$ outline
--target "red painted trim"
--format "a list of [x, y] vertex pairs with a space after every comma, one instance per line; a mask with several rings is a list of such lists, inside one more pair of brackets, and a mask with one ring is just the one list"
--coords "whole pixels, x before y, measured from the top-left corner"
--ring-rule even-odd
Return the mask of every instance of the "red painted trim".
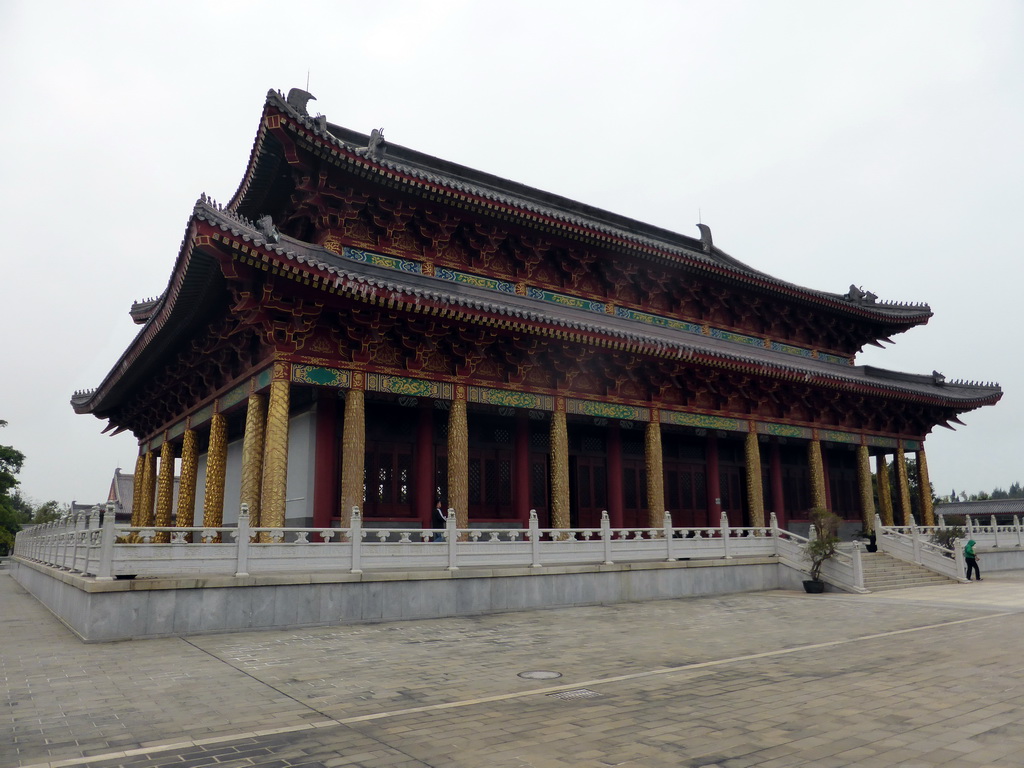
[[721, 486], [717, 435], [709, 431], [706, 441], [707, 504], [708, 516], [707, 525], [712, 526], [718, 526], [721, 520]]

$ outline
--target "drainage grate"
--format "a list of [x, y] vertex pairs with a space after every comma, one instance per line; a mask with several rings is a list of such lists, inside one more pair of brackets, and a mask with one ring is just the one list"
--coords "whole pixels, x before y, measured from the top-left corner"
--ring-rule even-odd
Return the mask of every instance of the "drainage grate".
[[536, 670], [534, 671], [528, 671], [517, 674], [519, 677], [527, 679], [534, 679], [541, 680], [561, 678], [562, 674], [554, 671], [540, 670]]
[[585, 689], [578, 689], [551, 694], [547, 696], [564, 700], [573, 700], [587, 698], [601, 697], [603, 695], [593, 690]]

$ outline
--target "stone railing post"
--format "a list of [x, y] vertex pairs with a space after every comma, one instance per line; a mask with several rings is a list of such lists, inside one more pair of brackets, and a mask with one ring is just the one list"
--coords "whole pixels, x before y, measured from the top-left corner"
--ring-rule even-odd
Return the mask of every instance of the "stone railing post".
[[990, 521], [994, 536], [994, 545], [996, 548], [1000, 547], [1000, 542], [999, 527], [997, 524], [996, 516], [992, 515]]
[[778, 521], [776, 513], [774, 511], [770, 513], [769, 522], [770, 534], [773, 540], [773, 554], [777, 557], [779, 556], [780, 542], [780, 531], [778, 527]]
[[723, 557], [726, 559], [732, 559], [730, 552], [730, 529], [727, 514], [723, 509], [721, 515], [720, 530], [723, 543]]
[[863, 589], [864, 585], [863, 566], [861, 552], [861, 541], [855, 541], [853, 547], [853, 576], [854, 586], [859, 589]]
[[1015, 515], [1013, 518], [1013, 523], [1017, 541], [1017, 547], [1020, 548], [1024, 545], [1024, 540], [1022, 540], [1022, 531], [1020, 522], [1019, 517]]
[[909, 519], [911, 531], [913, 551], [913, 559], [916, 564], [921, 565], [922, 560], [921, 556], [920, 533], [914, 517], [911, 515]]
[[666, 543], [666, 562], [672, 562], [676, 560], [674, 555], [675, 549], [675, 540], [670, 511], [665, 510], [663, 520], [663, 533]]
[[531, 567], [537, 568], [541, 567], [540, 558], [540, 534], [539, 523], [536, 510], [531, 509], [530, 513], [528, 533], [531, 543]]
[[457, 561], [457, 553], [458, 533], [456, 516], [456, 512], [454, 508], [449, 508], [446, 521], [446, 533], [448, 556], [448, 565], [447, 570], [451, 571], [458, 570]]
[[945, 528], [946, 526], [945, 517], [943, 513], [939, 513], [938, 516], [938, 524], [937, 522], [939, 528]]
[[966, 530], [967, 530], [968, 538], [973, 538], [974, 533], [973, 528], [973, 523], [972, 516], [969, 514], [965, 516]]
[[964, 543], [962, 539], [956, 539], [954, 542], [954, 557], [961, 580], [963, 580], [966, 572], [966, 566], [964, 554]]
[[243, 577], [248, 576], [248, 563], [251, 537], [249, 511], [249, 504], [241, 503], [237, 526], [235, 531], [236, 545], [236, 577]]
[[613, 564], [611, 548], [611, 536], [610, 519], [608, 511], [604, 510], [601, 517], [600, 531], [602, 540], [604, 557], [604, 564], [608, 565]]
[[108, 513], [104, 517], [101, 531], [100, 552], [100, 560], [96, 572], [96, 581], [114, 581], [112, 573], [114, 548], [116, 537], [115, 517], [108, 505]]
[[361, 564], [361, 541], [364, 534], [362, 528], [361, 515], [358, 506], [353, 506], [352, 509], [349, 529], [349, 533], [351, 552], [351, 573], [362, 573]]
[[71, 572], [77, 572], [77, 561], [80, 533], [87, 528], [87, 522], [84, 515], [78, 514], [72, 516], [70, 528], [71, 544], [71, 552], [70, 565], [66, 568]]

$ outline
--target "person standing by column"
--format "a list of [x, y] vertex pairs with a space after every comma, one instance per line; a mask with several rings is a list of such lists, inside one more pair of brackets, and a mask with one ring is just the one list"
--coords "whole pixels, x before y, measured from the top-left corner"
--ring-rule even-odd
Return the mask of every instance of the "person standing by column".
[[977, 557], [975, 551], [975, 540], [970, 539], [964, 549], [964, 554], [966, 565], [966, 577], [969, 582], [971, 579], [971, 574], [973, 569], [978, 581], [981, 581], [980, 570], [977, 561]]
[[443, 533], [447, 523], [447, 517], [443, 509], [441, 501], [437, 500], [432, 516], [432, 526], [435, 530], [433, 538], [433, 542], [441, 542], [445, 539]]

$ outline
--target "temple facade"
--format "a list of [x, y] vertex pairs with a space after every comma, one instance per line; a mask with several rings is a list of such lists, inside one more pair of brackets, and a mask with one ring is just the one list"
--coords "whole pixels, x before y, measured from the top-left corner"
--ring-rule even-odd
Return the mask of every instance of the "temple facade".
[[1000, 400], [1000, 387], [855, 365], [858, 351], [929, 320], [929, 306], [886, 302], [853, 286], [845, 294], [806, 289], [755, 270], [720, 250], [703, 224], [697, 237], [684, 236], [389, 143], [379, 131], [363, 135], [307, 113], [308, 93], [268, 94], [249, 162], [236, 193], [225, 206], [203, 197], [195, 205], [165, 291], [130, 310], [141, 331], [97, 389], [74, 394], [73, 408], [109, 421], [107, 431], [131, 431], [140, 441], [131, 505], [134, 525], [230, 525], [245, 502], [255, 526], [346, 526], [354, 506], [371, 526], [430, 527], [434, 503], [455, 509], [459, 527], [524, 526], [533, 508], [544, 527], [595, 527], [606, 509], [615, 528], [660, 525], [666, 509], [677, 526], [717, 525], [724, 511], [735, 525], [761, 525], [773, 511], [783, 526], [806, 520], [809, 509], [827, 507], [858, 527], [871, 527], [876, 508], [885, 523], [907, 521], [912, 508], [906, 456], [916, 456], [922, 522], [933, 521], [924, 441], [934, 427], [959, 423], [957, 415]]

